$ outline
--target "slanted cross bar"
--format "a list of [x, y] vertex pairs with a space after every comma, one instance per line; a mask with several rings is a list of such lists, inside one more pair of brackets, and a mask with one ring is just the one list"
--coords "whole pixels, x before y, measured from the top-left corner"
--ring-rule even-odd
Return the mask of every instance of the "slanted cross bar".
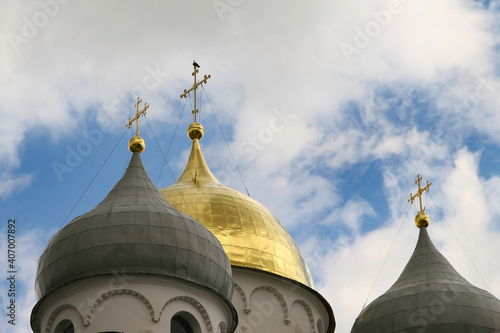
[[149, 107], [149, 103], [145, 103], [143, 110], [139, 110], [140, 104], [142, 101], [142, 99], [138, 97], [136, 105], [135, 104], [136, 110], [136, 114], [133, 118], [129, 118], [129, 120], [126, 126], [129, 130], [130, 129], [134, 121], [136, 122], [136, 136], [139, 136], [140, 132], [139, 131], [139, 119], [141, 115], [146, 115], [146, 111]]
[[423, 192], [426, 191], [428, 192], [429, 191], [429, 187], [433, 184], [428, 181], [427, 180], [427, 185], [423, 188], [421, 188], [421, 186], [420, 182], [422, 179], [423, 178], [419, 175], [418, 174], [417, 179], [414, 183], [418, 185], [418, 190], [416, 194], [414, 195], [410, 194], [410, 199], [407, 201], [410, 202], [412, 205], [417, 196], [419, 199], [420, 207], [420, 211], [418, 212], [424, 213], [425, 209], [426, 208], [422, 206], [422, 199], [421, 197]]
[[184, 90], [183, 94], [180, 95], [180, 98], [187, 98], [187, 95], [192, 91], [194, 91], [194, 108], [192, 112], [193, 115], [194, 113], [194, 121], [196, 124], [197, 120], [197, 114], [199, 111], [197, 108], [197, 89], [199, 85], [206, 83], [211, 77], [211, 75], [204, 75], [204, 79], [199, 82], [197, 82], [197, 78], [196, 74], [200, 71], [198, 69], [199, 65], [194, 61], [193, 60], [194, 73], [193, 71], [192, 75], [194, 78], [194, 83], [192, 87], [189, 90], [187, 89]]

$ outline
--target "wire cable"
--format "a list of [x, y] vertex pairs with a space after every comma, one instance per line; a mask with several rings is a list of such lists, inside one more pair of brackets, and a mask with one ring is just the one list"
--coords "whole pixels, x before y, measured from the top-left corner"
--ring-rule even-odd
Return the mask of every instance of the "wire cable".
[[59, 231], [60, 230], [74, 210], [83, 197], [90, 187], [108, 160], [115, 150], [116, 148], [123, 138], [125, 134], [128, 130], [125, 130], [124, 132], [107, 157], [98, 170], [77, 201], [59, 227]]
[[491, 290], [481, 274], [466, 250], [453, 230], [450, 224], [449, 224], [440, 208], [439, 208], [430, 194], [429, 192], [428, 194], [432, 201], [448, 227], [460, 246], [473, 266], [479, 276], [488, 290], [489, 291]]
[[[155, 140], [164, 159], [164, 162], [167, 167], [168, 171], [169, 170], [173, 180], [175, 181], [175, 178], [171, 169], [169, 165], [168, 164], [166, 157], [161, 148], [154, 132], [146, 116], [144, 116], [149, 127]], [[193, 216], [190, 210], [189, 206], [184, 198], [183, 194], [181, 190], [178, 185], [174, 182], [174, 186], [176, 186], [179, 191], [180, 194], [184, 203], [186, 206], [188, 211], [188, 215]]]
[[229, 152], [237, 171], [239, 175], [246, 192], [249, 197], [251, 197], [245, 182], [239, 168], [233, 155], [227, 140], [222, 129], [215, 112], [211, 102], [204, 88], [204, 85], [201, 85], [204, 93], [205, 93], [207, 100], [208, 101], [215, 119], [220, 130]]
[[[167, 158], [171, 149], [177, 131], [184, 111], [187, 104], [187, 99], [185, 99], [185, 102], [178, 119], [178, 121], [175, 128], [166, 153], [164, 156], [164, 162], [161, 169], [157, 180], [155, 184], [157, 187], [161, 177], [164, 168], [167, 163]], [[155, 136], [155, 139], [159, 147], [160, 151], [163, 156], [163, 153], [159, 144]], [[148, 121], [148, 126], [149, 126], [154, 137], [154, 133]], [[174, 181], [175, 183], [175, 179], [172, 173], [173, 182]]]
[[408, 215], [411, 205], [409, 205], [409, 207], [400, 225], [393, 241], [384, 260], [380, 269], [372, 286], [363, 306], [361, 311], [364, 309], [372, 292], [385, 265], [394, 245], [397, 238]]

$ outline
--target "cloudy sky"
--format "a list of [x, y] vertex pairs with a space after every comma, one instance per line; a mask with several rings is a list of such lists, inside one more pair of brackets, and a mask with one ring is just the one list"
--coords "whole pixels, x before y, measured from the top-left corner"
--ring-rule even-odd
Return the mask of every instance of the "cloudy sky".
[[[151, 105], [140, 127], [148, 146], [141, 157], [152, 180], [159, 188], [172, 184], [184, 166], [191, 143], [184, 132], [191, 121], [192, 99], [179, 100], [180, 93], [192, 83], [192, 59], [201, 64], [200, 73], [213, 75], [200, 93], [200, 119], [207, 132], [201, 143], [207, 162], [222, 183], [248, 193], [275, 213], [296, 240], [313, 273], [318, 290], [331, 302], [337, 321], [337, 332], [348, 332], [364, 304], [379, 296], [396, 280], [412, 252], [419, 232], [413, 221], [417, 209], [407, 203], [418, 173], [433, 184], [423, 199], [432, 223], [428, 230], [436, 246], [467, 280], [500, 298], [500, 204], [500, 134], [499, 1], [424, 0], [350, 1], [253, 1], [235, 0], [185, 1], [5, 0], [0, 3], [0, 196], [1, 305], [6, 305], [7, 220], [16, 219], [18, 312], [16, 332], [29, 332], [29, 315], [36, 300], [33, 289], [37, 261], [50, 237], [62, 226], [99, 203], [122, 175], [128, 159], [127, 141], [133, 134], [124, 127], [138, 96]], [[0, 332], [14, 332], [3, 314]], [[229, 150], [235, 158], [242, 176], [237, 172]]]

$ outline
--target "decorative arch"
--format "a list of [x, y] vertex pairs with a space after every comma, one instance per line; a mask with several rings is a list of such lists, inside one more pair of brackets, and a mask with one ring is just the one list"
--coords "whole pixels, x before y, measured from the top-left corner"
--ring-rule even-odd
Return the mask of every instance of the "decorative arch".
[[86, 327], [90, 324], [83, 320], [84, 319], [82, 315], [78, 309], [74, 306], [70, 304], [64, 304], [59, 306], [54, 309], [49, 317], [45, 331], [46, 333], [50, 333], [52, 331], [52, 327], [54, 324], [54, 322], [58, 315], [65, 310], [69, 309], [68, 310], [76, 312], [81, 321], [81, 324]]
[[[251, 292], [249, 302], [248, 302], [250, 307], [251, 306], [252, 302], [251, 301], [253, 296], [255, 292], [262, 290], [266, 291], [270, 293], [276, 297], [280, 304], [284, 315], [284, 323], [288, 325], [291, 321], [289, 319], [289, 315], [288, 306], [284, 297], [279, 290], [271, 286], [260, 286], [256, 288]], [[249, 309], [248, 313], [249, 311], [250, 313], [250, 308]]]
[[246, 295], [244, 291], [241, 287], [240, 285], [239, 285], [235, 282], [233, 282], [233, 287], [235, 291], [237, 291], [241, 298], [244, 304], [244, 313], [248, 314], [251, 310], [250, 309]]
[[321, 318], [319, 318], [317, 322], [317, 326], [318, 330], [319, 333], [323, 333], [324, 331], [324, 327], [323, 322]]
[[305, 310], [308, 317], [311, 330], [311, 333], [316, 333], [316, 326], [314, 320], [314, 316], [312, 311], [310, 307], [306, 301], [302, 300], [295, 300], [292, 304], [291, 309], [296, 304], [300, 304]]
[[153, 307], [151, 303], [146, 297], [139, 293], [133, 290], [129, 289], [115, 289], [102, 294], [94, 303], [91, 308], [90, 312], [87, 316], [87, 320], [88, 324], [85, 326], [88, 326], [95, 316], [96, 310], [99, 305], [110, 298], [117, 295], [129, 295], [138, 298], [146, 307], [149, 311], [149, 313], [153, 322], [158, 322], [155, 320]]
[[181, 301], [186, 302], [194, 306], [198, 311], [202, 317], [209, 333], [213, 333], [213, 327], [209, 316], [208, 313], [202, 304], [195, 299], [188, 296], [178, 296], [173, 298], [166, 302], [160, 311], [158, 317], [153, 321], [157, 322], [159, 321], [162, 314], [164, 310], [169, 304], [177, 301]]
[[218, 333], [227, 333], [227, 326], [225, 322], [221, 321], [218, 326]]

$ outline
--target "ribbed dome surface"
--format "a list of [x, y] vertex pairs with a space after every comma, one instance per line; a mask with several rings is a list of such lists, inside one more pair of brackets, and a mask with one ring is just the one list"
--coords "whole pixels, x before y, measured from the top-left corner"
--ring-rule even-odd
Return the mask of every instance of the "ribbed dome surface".
[[193, 139], [192, 147], [188, 162], [183, 172], [175, 184], [160, 190], [163, 195], [173, 206], [203, 223], [219, 239], [228, 255], [231, 264], [236, 266], [252, 268], [269, 272], [292, 279], [313, 288], [313, 281], [309, 271], [296, 245], [290, 235], [268, 209], [253, 199], [231, 188], [221, 185], [213, 175], [207, 165], [201, 151], [198, 139]]
[[231, 299], [233, 289], [230, 263], [219, 241], [202, 224], [168, 204], [150, 180], [142, 164], [139, 153], [134, 153], [125, 174], [103, 201], [91, 211], [75, 219], [58, 232], [50, 241], [39, 262], [35, 287], [39, 299], [58, 287], [78, 279], [97, 275], [116, 274], [158, 274], [187, 280], [212, 289], [224, 296], [227, 300]]
[[363, 310], [354, 323], [351, 333], [425, 332], [430, 333], [466, 333], [500, 332], [500, 301], [488, 292], [472, 285], [461, 276], [457, 272], [448, 261], [434, 246], [428, 235], [426, 228], [421, 228], [418, 242], [413, 254], [402, 273], [394, 285], [384, 294], [378, 298]]

